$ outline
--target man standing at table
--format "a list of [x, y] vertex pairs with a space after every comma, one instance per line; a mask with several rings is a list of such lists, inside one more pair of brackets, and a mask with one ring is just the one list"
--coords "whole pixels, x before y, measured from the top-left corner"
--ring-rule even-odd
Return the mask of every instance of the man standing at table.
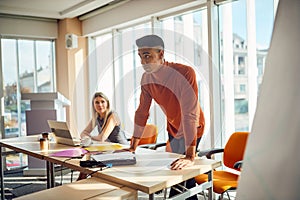
[[[176, 160], [171, 163], [171, 170], [179, 170], [185, 167], [193, 165], [197, 147], [203, 134], [205, 121], [198, 99], [198, 89], [195, 72], [192, 67], [177, 63], [167, 62], [164, 58], [164, 42], [158, 35], [148, 35], [136, 40], [136, 44], [138, 47], [138, 53], [140, 57], [142, 65], [145, 71], [141, 80], [141, 88], [140, 103], [135, 113], [135, 119], [134, 131], [130, 147], [131, 152], [135, 150], [141, 137], [149, 115], [149, 110], [153, 99], [157, 102], [166, 116], [167, 120], [167, 128], [170, 145], [172, 152], [186, 155]], [[196, 183], [193, 178], [185, 182], [187, 188], [194, 187]], [[170, 197], [177, 194], [176, 190], [170, 190]], [[196, 195], [188, 199], [197, 199]]]

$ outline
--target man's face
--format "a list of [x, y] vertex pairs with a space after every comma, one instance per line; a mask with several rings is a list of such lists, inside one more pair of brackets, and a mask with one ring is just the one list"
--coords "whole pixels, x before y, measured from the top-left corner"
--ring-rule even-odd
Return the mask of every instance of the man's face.
[[162, 63], [163, 63], [163, 50], [151, 48], [143, 48], [138, 50], [138, 55], [139, 55], [141, 59], [141, 63], [145, 71], [149, 73], [157, 71]]

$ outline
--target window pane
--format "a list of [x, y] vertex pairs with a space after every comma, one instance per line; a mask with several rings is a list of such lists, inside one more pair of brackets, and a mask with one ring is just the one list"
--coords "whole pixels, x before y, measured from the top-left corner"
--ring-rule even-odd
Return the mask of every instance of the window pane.
[[37, 71], [37, 91], [40, 92], [52, 92], [54, 87], [53, 84], [53, 61], [52, 46], [52, 42], [50, 41], [36, 41], [36, 55], [37, 65], [36, 63]]
[[[6, 130], [2, 134], [2, 138], [18, 137], [26, 135], [26, 110], [28, 110], [30, 106], [28, 101], [21, 101], [21, 94], [31, 92], [52, 92], [54, 87], [54, 81], [53, 72], [54, 68], [53, 59], [53, 41], [40, 41], [25, 39], [27, 40], [19, 39], [5, 39], [1, 38], [2, 66], [3, 80], [1, 80], [3, 83], [3, 89], [4, 117], [4, 124], [0, 124]], [[27, 157], [21, 154], [14, 154], [6, 157], [7, 169], [23, 166], [27, 164]]]
[[259, 89], [262, 82], [263, 73], [265, 68], [265, 64], [266, 58], [270, 44], [273, 28], [274, 17], [276, 12], [275, 9], [274, 11], [275, 5], [274, 0], [263, 0], [265, 1], [256, 0], [255, 2], [256, 30], [257, 58], [257, 69], [258, 71], [257, 76], [258, 92], [259, 94]]
[[[18, 82], [17, 84], [18, 76], [18, 67], [17, 44], [17, 40], [11, 39], [1, 39], [2, 57], [2, 64], [3, 80], [3, 84], [3, 88], [4, 110], [4, 124], [1, 124], [1, 126], [4, 126], [4, 133], [2, 134], [2, 138], [6, 138], [17, 137], [24, 131], [26, 127], [18, 125], [20, 124], [18, 115], [19, 113], [18, 98]], [[5, 157], [6, 164], [5, 166], [7, 170], [23, 166], [27, 164], [27, 159], [22, 159], [24, 154], [10, 154]], [[18, 128], [21, 127], [21, 130]]]
[[208, 47], [207, 10], [203, 9], [204, 10], [199, 10], [185, 14], [182, 14], [164, 19], [161, 21], [162, 27], [162, 35], [165, 40], [166, 45], [165, 54], [165, 60], [172, 62], [176, 62], [188, 65], [194, 68], [197, 78], [198, 84], [199, 98], [200, 104], [204, 112], [206, 124], [206, 129], [201, 141], [200, 145], [200, 149], [209, 148], [210, 140], [210, 117], [209, 94], [209, 89], [208, 62], [209, 64]]
[[95, 91], [101, 91], [105, 93], [110, 99], [112, 102], [113, 92], [113, 85], [114, 87], [113, 78], [113, 65], [112, 40], [112, 36], [109, 34], [98, 37], [97, 36], [96, 43], [96, 53], [97, 65], [96, 69], [97, 69], [95, 74], [97, 78], [97, 85], [93, 86], [95, 89]]
[[33, 41], [25, 40], [18, 40], [19, 54], [19, 65], [20, 81], [21, 91], [22, 93], [26, 93], [35, 92], [35, 87], [34, 89], [35, 82], [34, 78], [35, 78], [34, 74], [35, 68], [34, 46], [34, 42]]
[[2, 39], [2, 58], [6, 58], [2, 60], [3, 81], [4, 101], [4, 124], [5, 132], [2, 137], [6, 138], [15, 137], [19, 136], [18, 115], [18, 110], [17, 87], [17, 82], [18, 78], [17, 74], [17, 44], [16, 40], [6, 39]]
[[[151, 34], [150, 23], [146, 23], [141, 25], [132, 27], [125, 29], [120, 30], [117, 35], [115, 39], [115, 55], [114, 53], [115, 61], [115, 87], [116, 107], [122, 120], [123, 125], [126, 131], [131, 134], [133, 133], [133, 129], [134, 115], [136, 109], [139, 103], [140, 87], [140, 83], [141, 75], [143, 71], [141, 67], [140, 60], [137, 52], [137, 48], [135, 42], [136, 39], [147, 34]], [[149, 122], [154, 123], [153, 115], [149, 118]], [[150, 112], [154, 112], [152, 108]]]
[[259, 86], [262, 81], [265, 63], [272, 32], [274, 17], [274, 11], [273, 0], [259, 1], [260, 0], [252, 1], [240, 0], [233, 2], [224, 4], [219, 6], [220, 26], [220, 61], [222, 84], [222, 112], [225, 138], [226, 140], [233, 131], [251, 131], [252, 122], [256, 108], [256, 104], [259, 92]]

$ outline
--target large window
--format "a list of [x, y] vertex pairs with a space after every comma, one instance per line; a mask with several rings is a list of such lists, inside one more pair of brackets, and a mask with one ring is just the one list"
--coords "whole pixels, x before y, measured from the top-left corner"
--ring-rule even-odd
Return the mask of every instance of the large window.
[[251, 131], [252, 122], [256, 108], [256, 104], [259, 91], [259, 87], [261, 83], [265, 66], [265, 61], [267, 54], [271, 37], [275, 12], [273, 0], [258, 1], [260, 0], [252, 1], [240, 0], [229, 3], [226, 3], [219, 6], [219, 16], [220, 20], [219, 24], [220, 56], [222, 59], [220, 63], [222, 84], [222, 97], [221, 101], [222, 105], [223, 127], [224, 138], [225, 140], [235, 131]]
[[166, 61], [182, 63], [193, 67], [196, 73], [198, 84], [198, 93], [200, 104], [204, 112], [206, 124], [206, 128], [200, 144], [200, 148], [208, 148], [210, 145], [210, 123], [209, 86], [208, 65], [210, 59], [208, 55], [208, 41], [207, 12], [206, 8], [201, 8], [203, 9], [171, 16], [161, 19], [160, 22], [162, 29], [162, 35], [166, 44], [165, 57]]
[[[208, 74], [207, 32], [207, 26], [206, 9], [199, 11], [191, 12], [152, 21], [153, 29], [151, 29], [151, 23], [146, 23], [141, 25], [115, 31], [109, 36], [107, 34], [97, 37], [96, 41], [97, 61], [97, 69], [103, 69], [99, 76], [101, 80], [97, 88], [103, 91], [111, 97], [114, 101], [114, 107], [117, 111], [122, 119], [123, 127], [127, 132], [132, 133], [133, 127], [134, 113], [139, 103], [140, 85], [141, 76], [143, 72], [137, 52], [137, 48], [134, 41], [138, 38], [151, 33], [161, 35], [164, 40], [166, 48], [165, 51], [165, 58], [167, 61], [183, 63], [191, 66], [195, 69], [197, 76], [199, 88], [199, 96], [201, 105], [205, 112], [206, 117], [206, 121], [209, 127], [209, 110]], [[156, 124], [159, 128], [159, 132], [158, 141], [166, 141], [166, 128], [165, 117], [161, 109], [153, 102], [150, 111], [150, 116], [147, 122]], [[203, 138], [203, 144], [211, 144], [207, 142]], [[112, 49], [110, 52], [103, 49]], [[210, 128], [207, 128], [208, 133]], [[208, 141], [211, 138], [207, 137]]]
[[[1, 110], [4, 119], [0, 126], [1, 126], [1, 137], [4, 138], [17, 137], [26, 135], [26, 116], [25, 112], [29, 107], [29, 102], [23, 101], [21, 99], [21, 93], [38, 92], [54, 92], [54, 86], [54, 42], [51, 40], [33, 40], [25, 39], [1, 38], [1, 56], [2, 80], [1, 78], [3, 88], [0, 88], [1, 92]], [[24, 164], [23, 161], [15, 161], [16, 157], [13, 155], [13, 160], [7, 159], [7, 166], [17, 167]]]
[[[97, 49], [97, 67], [90, 66], [91, 71], [97, 69], [95, 75], [103, 80], [103, 84], [97, 85], [97, 89], [103, 90], [113, 99], [114, 107], [121, 116], [125, 130], [132, 133], [134, 112], [138, 105], [140, 88], [139, 83], [142, 71], [140, 67], [140, 60], [136, 53], [135, 39], [143, 35], [153, 33], [164, 37], [166, 47], [165, 60], [188, 64], [196, 70], [199, 88], [199, 99], [206, 118], [206, 130], [200, 144], [200, 149], [215, 146], [221, 146], [225, 144], [228, 137], [235, 131], [251, 131], [252, 122], [256, 108], [256, 104], [265, 66], [265, 60], [267, 55], [273, 27], [274, 15], [278, 0], [251, 1], [245, 0], [237, 0], [235, 1], [224, 1], [219, 5], [215, 5], [208, 1], [198, 8], [191, 10], [178, 11], [160, 16], [152, 16], [145, 23], [138, 26], [134, 25], [125, 29], [116, 27], [109, 33], [96, 37]], [[158, 139], [162, 141], [166, 141], [165, 119], [163, 113], [154, 102], [151, 108], [149, 121], [158, 125], [160, 132]]]
[[[104, 92], [112, 102], [112, 107], [119, 113], [122, 123], [122, 127], [127, 133], [132, 133], [134, 112], [138, 104], [139, 98], [139, 85], [141, 68], [139, 59], [135, 47], [135, 38], [147, 34], [151, 34], [150, 23], [147, 23], [140, 26], [136, 26], [116, 31], [115, 30], [110, 34], [102, 35], [96, 38], [96, 46], [95, 53], [97, 61], [97, 67], [95, 73], [97, 76], [97, 83], [94, 85], [93, 90], [99, 90]], [[95, 68], [90, 69], [95, 71]]]

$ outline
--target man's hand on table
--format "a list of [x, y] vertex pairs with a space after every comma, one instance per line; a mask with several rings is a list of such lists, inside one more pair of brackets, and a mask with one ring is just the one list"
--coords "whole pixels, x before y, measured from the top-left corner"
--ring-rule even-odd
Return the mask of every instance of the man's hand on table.
[[186, 157], [182, 158], [180, 158], [175, 160], [175, 161], [172, 162], [170, 166], [171, 170], [180, 170], [186, 167], [188, 167], [194, 165], [194, 159]]

